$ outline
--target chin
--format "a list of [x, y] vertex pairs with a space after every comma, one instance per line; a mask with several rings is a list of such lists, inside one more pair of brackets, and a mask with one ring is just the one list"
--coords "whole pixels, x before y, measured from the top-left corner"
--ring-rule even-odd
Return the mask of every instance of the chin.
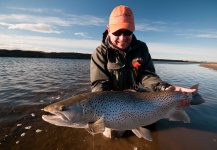
[[127, 48], [126, 46], [118, 46], [118, 48], [123, 50]]

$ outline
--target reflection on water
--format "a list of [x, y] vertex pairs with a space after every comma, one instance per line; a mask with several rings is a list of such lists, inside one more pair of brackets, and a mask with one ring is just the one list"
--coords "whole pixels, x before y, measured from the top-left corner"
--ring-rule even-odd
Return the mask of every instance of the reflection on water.
[[142, 149], [159, 150], [174, 150], [193, 149], [202, 150], [206, 149], [213, 150], [217, 149], [217, 120], [216, 116], [217, 112], [217, 72], [206, 68], [201, 67], [196, 63], [177, 63], [154, 62], [157, 72], [163, 80], [175, 85], [190, 87], [195, 84], [199, 83], [199, 92], [207, 102], [204, 104], [187, 108], [186, 111], [189, 115], [191, 119], [191, 124], [186, 124], [179, 122], [170, 122], [166, 120], [162, 120], [156, 123], [155, 127], [152, 131], [154, 141], [152, 142], [137, 138], [131, 131], [127, 132], [122, 138], [109, 140], [105, 138], [100, 134], [93, 136], [83, 129], [76, 129], [64, 127], [58, 127], [45, 122], [40, 118], [44, 112], [40, 109], [50, 104], [62, 100], [78, 93], [90, 91], [89, 74], [89, 66], [90, 60], [58, 59], [46, 59], [12, 58], [0, 58], [0, 104], [1, 108], [0, 113], [0, 149], [62, 149], [66, 150], [71, 149], [92, 149], [96, 150], [105, 149], [112, 149], [137, 150]]

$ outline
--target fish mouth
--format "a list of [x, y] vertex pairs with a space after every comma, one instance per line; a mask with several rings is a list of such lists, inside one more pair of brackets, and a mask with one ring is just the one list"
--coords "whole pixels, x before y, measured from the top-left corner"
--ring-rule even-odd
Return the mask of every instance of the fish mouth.
[[63, 113], [57, 112], [52, 112], [54, 113], [49, 112], [52, 114], [46, 115], [42, 115], [42, 119], [47, 120], [58, 120], [65, 121], [69, 121], [69, 120]]

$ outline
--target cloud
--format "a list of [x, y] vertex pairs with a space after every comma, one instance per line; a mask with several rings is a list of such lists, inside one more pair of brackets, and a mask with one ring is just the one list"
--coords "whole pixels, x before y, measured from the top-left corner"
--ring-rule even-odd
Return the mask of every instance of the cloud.
[[40, 8], [31, 8], [17, 7], [6, 7], [9, 9], [23, 11], [34, 12], [38, 13], [51, 12], [56, 12], [59, 13], [64, 11], [60, 9], [54, 9]]
[[215, 29], [199, 29], [183, 28], [179, 26], [184, 26], [179, 22], [167, 22], [157, 21], [143, 20], [139, 20], [136, 24], [136, 30], [139, 31], [146, 31], [163, 32], [170, 32], [176, 35], [183, 36], [186, 38], [205, 38], [216, 39], [217, 37], [217, 30]]
[[27, 30], [36, 32], [47, 33], [60, 33], [62, 32], [53, 30], [51, 25], [43, 24], [39, 23], [35, 24], [11, 24], [0, 22], [0, 25], [5, 26], [7, 26], [9, 30], [10, 29], [16, 29]]
[[92, 38], [88, 36], [88, 33], [82, 32], [76, 32], [78, 33], [74, 33], [74, 35], [79, 36], [86, 38]]
[[[64, 15], [66, 16], [59, 18], [61, 17], [41, 16], [30, 15], [22, 14], [10, 14], [8, 15], [4, 14], [0, 14], [0, 20], [1, 24], [0, 25], [7, 26], [8, 26], [8, 29], [19, 29], [32, 31], [36, 32], [47, 33], [61, 33], [61, 31], [53, 30], [59, 26], [61, 27], [78, 26], [101, 26], [105, 25], [105, 19], [94, 16], [86, 15]], [[84, 35], [79, 34], [82, 36], [88, 38], [87, 34], [82, 34]]]
[[106, 18], [101, 18], [96, 16], [88, 15], [82, 15], [68, 14], [67, 17], [68, 17], [67, 20], [68, 20], [69, 24], [74, 25], [90, 26], [105, 26], [107, 22], [108, 21], [104, 19]]
[[[4, 14], [0, 14], [0, 21], [10, 23], [39, 23], [50, 24], [60, 26], [80, 25], [85, 26], [104, 26], [106, 23], [108, 21], [103, 18], [100, 18], [95, 16], [85, 15], [74, 15], [70, 14], [66, 15], [65, 16], [60, 18], [60, 17], [42, 16], [31, 15], [21, 14], [8, 14], [10, 15]], [[63, 18], [65, 19], [62, 19]]]
[[0, 34], [0, 49], [8, 49], [12, 50], [13, 49], [28, 50], [32, 50], [50, 52], [75, 52], [92, 53], [95, 49], [100, 43], [100, 41], [96, 40], [91, 40], [81, 39], [83, 40], [73, 39], [56, 38], [50, 37], [34, 36], [30, 36], [12, 35]]
[[70, 26], [70, 24], [67, 20], [63, 20], [63, 19], [57, 17], [41, 16], [30, 15], [22, 14], [12, 14], [6, 15], [2, 14], [4, 15], [0, 15], [0, 21], [10, 23], [32, 23], [30, 24], [37, 23], [41, 23], [53, 25], [62, 26]]
[[[53, 38], [54, 37], [31, 36], [12, 35], [0, 34], [0, 49], [9, 49], [32, 50], [36, 51], [55, 52], [73, 52], [90, 53], [90, 54], [94, 51], [96, 47], [100, 45], [100, 41], [98, 40], [82, 39], [81, 40], [75, 39]], [[212, 48], [192, 47], [193, 46], [175, 44], [155, 43], [148, 43], [148, 45], [152, 58], [168, 59], [181, 60], [189, 60], [212, 61], [216, 61], [217, 52], [216, 49]]]
[[217, 37], [217, 33], [213, 32], [214, 33], [208, 33], [210, 32], [206, 33], [185, 33], [177, 34], [175, 35], [184, 36], [186, 38], [201, 38], [216, 39]]
[[148, 24], [142, 23], [136, 25], [136, 30], [141, 31], [153, 31], [160, 32], [165, 30], [161, 27], [153, 26]]
[[217, 38], [217, 33], [207, 33], [203, 34], [193, 35], [193, 37], [202, 38]]
[[176, 32], [176, 35], [185, 37], [186, 38], [203, 38], [212, 39], [216, 39], [217, 37], [217, 30], [215, 29], [184, 29], [186, 30], [180, 29], [178, 29], [174, 32]]
[[191, 60], [210, 61], [216, 61], [217, 52], [215, 48], [211, 48], [207, 47], [206, 48], [200, 47], [196, 47], [180, 44], [174, 44], [156, 43], [148, 43], [148, 46], [151, 54], [153, 58], [170, 59], [172, 59], [177, 60], [175, 59], [182, 60]]
[[[12, 9], [16, 11], [23, 11], [24, 14], [5, 14], [0, 14], [0, 21], [7, 22], [19, 22], [24, 23], [22, 22], [29, 23], [39, 23], [37, 22], [44, 23], [48, 23], [55, 24], [61, 26], [77, 25], [88, 26], [90, 25], [95, 26], [103, 26], [107, 24], [108, 20], [104, 18], [101, 18], [97, 16], [89, 15], [85, 15], [67, 14], [63, 11], [65, 10], [57, 9], [38, 8], [34, 8], [26, 7], [28, 8], [20, 7], [7, 7], [8, 9]], [[25, 14], [27, 12], [36, 12], [34, 13], [38, 15], [29, 15]], [[59, 17], [52, 17], [47, 14], [55, 15], [52, 13], [57, 13]], [[43, 15], [43, 16], [40, 15], [44, 14]]]
[[165, 27], [164, 27], [166, 23], [165, 23], [161, 21], [156, 21], [144, 20], [140, 20], [134, 24], [136, 24], [136, 30], [141, 31], [150, 31], [161, 32], [165, 30]]

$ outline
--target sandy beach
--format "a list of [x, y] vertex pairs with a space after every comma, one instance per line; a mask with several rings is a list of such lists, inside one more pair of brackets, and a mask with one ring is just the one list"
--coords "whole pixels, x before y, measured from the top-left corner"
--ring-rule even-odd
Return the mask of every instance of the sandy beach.
[[217, 70], [217, 63], [203, 63], [205, 64], [200, 64], [200, 66], [212, 69]]

